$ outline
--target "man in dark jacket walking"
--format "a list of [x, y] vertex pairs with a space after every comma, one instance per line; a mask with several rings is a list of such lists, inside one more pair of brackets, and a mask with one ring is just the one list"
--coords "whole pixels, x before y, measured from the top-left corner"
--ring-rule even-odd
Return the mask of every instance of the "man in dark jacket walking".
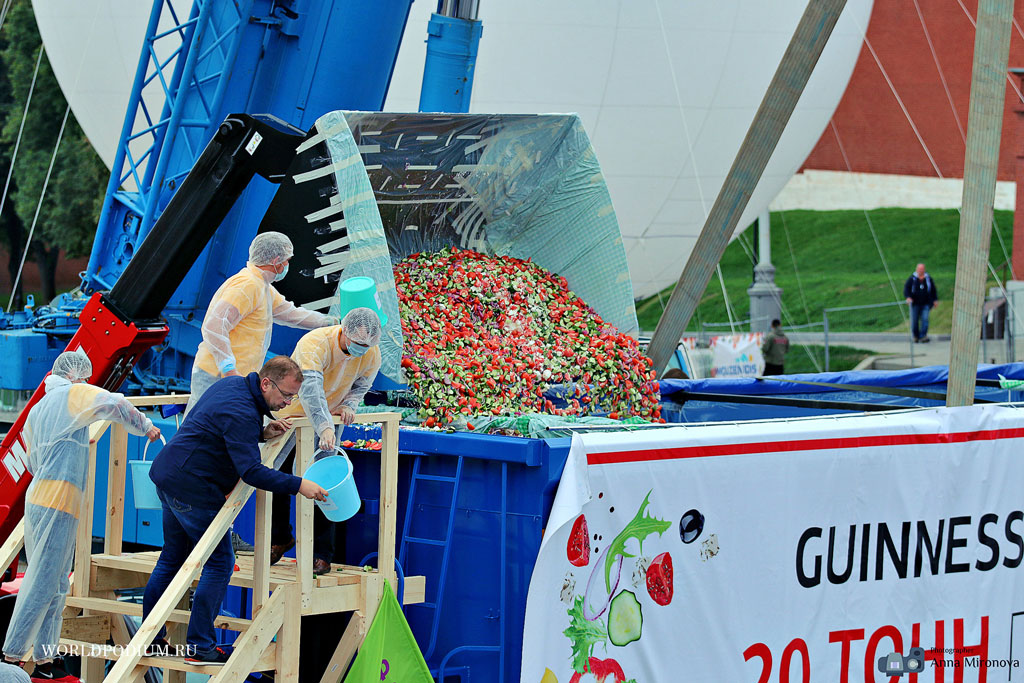
[[904, 287], [904, 295], [911, 311], [912, 334], [915, 342], [927, 343], [931, 340], [927, 337], [930, 310], [937, 304], [937, 291], [933, 280], [926, 271], [924, 263], [919, 263], [914, 272], [907, 280]]
[[[273, 421], [264, 427], [264, 418], [295, 400], [303, 377], [298, 365], [288, 356], [278, 356], [268, 361], [258, 373], [223, 378], [205, 392], [175, 435], [154, 459], [150, 474], [162, 503], [163, 549], [145, 589], [142, 609], [146, 618], [224, 504], [239, 479], [252, 486], [280, 495], [300, 495], [322, 501], [327, 497], [323, 488], [311, 481], [264, 466], [258, 442], [281, 435], [290, 427], [287, 420]], [[192, 611], [186, 638], [190, 653], [186, 661], [200, 665], [224, 664], [230, 655], [217, 646], [213, 627], [235, 566], [229, 534], [225, 534], [206, 562], [194, 594]]]

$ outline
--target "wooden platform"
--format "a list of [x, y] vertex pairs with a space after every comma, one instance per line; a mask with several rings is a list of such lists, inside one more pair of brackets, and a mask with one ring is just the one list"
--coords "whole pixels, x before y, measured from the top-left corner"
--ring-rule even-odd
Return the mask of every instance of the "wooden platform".
[[[358, 609], [360, 593], [366, 578], [375, 575], [376, 571], [366, 572], [362, 568], [341, 564], [332, 564], [331, 572], [311, 578], [315, 602], [302, 614], [319, 614], [329, 612], [354, 611]], [[159, 551], [119, 554], [118, 555], [98, 554], [92, 556], [92, 584], [104, 590], [115, 584], [120, 588], [144, 586], [159, 556]], [[279, 586], [297, 582], [297, 559], [284, 557], [275, 565], [270, 566], [268, 580], [271, 591]], [[229, 585], [251, 589], [255, 584], [253, 567], [254, 555], [240, 555], [236, 557], [236, 568]], [[421, 576], [406, 577], [404, 585], [404, 604], [412, 604], [424, 602], [425, 578]], [[69, 597], [67, 605], [83, 607], [90, 604], [88, 599]], [[232, 619], [224, 622], [227, 629], [229, 623], [239, 626], [248, 626], [248, 620]], [[142, 616], [140, 606], [137, 616]], [[134, 577], [125, 577], [128, 572]], [[340, 603], [342, 607], [334, 609]]]
[[[390, 413], [358, 415], [358, 422], [380, 423], [382, 431], [378, 540], [378, 568], [371, 569], [335, 564], [324, 576], [313, 575], [313, 501], [296, 497], [296, 558], [284, 558], [276, 565], [270, 566], [271, 495], [239, 482], [180, 570], [134, 635], [129, 636], [123, 615], [142, 617], [142, 605], [116, 599], [114, 590], [145, 586], [159, 556], [158, 552], [123, 553], [122, 548], [128, 433], [116, 424], [111, 429], [104, 553], [90, 555], [97, 443], [110, 425], [98, 422], [90, 428], [89, 469], [80, 518], [76, 553], [71, 591], [66, 602], [61, 644], [73, 648], [84, 648], [82, 679], [87, 683], [134, 683], [141, 680], [148, 667], [163, 668], [165, 683], [184, 683], [185, 671], [211, 674], [213, 683], [243, 682], [251, 671], [273, 671], [277, 682], [297, 683], [302, 615], [353, 612], [321, 683], [337, 683], [345, 673], [376, 613], [386, 582], [397, 590], [395, 557], [398, 439], [398, 414]], [[251, 494], [256, 500], [255, 554], [237, 556], [231, 585], [250, 589], [252, 619], [217, 616], [214, 626], [240, 632], [230, 658], [224, 666], [195, 666], [177, 657], [148, 657], [144, 651], [165, 624], [171, 644], [185, 645], [185, 627], [189, 620], [187, 590], [197, 583], [203, 566]], [[304, 472], [313, 454], [313, 429], [304, 418], [293, 422], [292, 431], [262, 446], [263, 464], [270, 466], [294, 431], [296, 447], [296, 474]], [[24, 545], [24, 528], [21, 522], [0, 549], [0, 564], [9, 565]], [[408, 604], [424, 602], [425, 577], [405, 577], [403, 601]], [[136, 406], [186, 402], [189, 395], [131, 398]], [[105, 677], [105, 661], [116, 662]]]

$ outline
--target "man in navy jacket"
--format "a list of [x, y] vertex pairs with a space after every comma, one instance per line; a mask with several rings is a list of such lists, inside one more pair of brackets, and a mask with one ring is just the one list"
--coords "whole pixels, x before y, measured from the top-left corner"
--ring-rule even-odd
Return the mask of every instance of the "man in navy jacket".
[[930, 310], [937, 304], [937, 290], [933, 280], [926, 271], [924, 263], [919, 263], [916, 268], [906, 282], [904, 288], [904, 295], [911, 311], [912, 331], [914, 342], [928, 343], [930, 340], [927, 334], [928, 330]]
[[[281, 495], [300, 495], [323, 501], [327, 493], [316, 483], [262, 465], [259, 442], [282, 434], [290, 427], [287, 420], [272, 421], [264, 427], [264, 417], [272, 419], [271, 411], [282, 409], [295, 399], [303, 378], [298, 365], [288, 356], [278, 356], [268, 361], [258, 373], [223, 378], [205, 392], [175, 435], [154, 459], [150, 474], [162, 502], [163, 549], [146, 587], [143, 604], [145, 619], [223, 505], [239, 478], [251, 486]], [[225, 534], [204, 566], [195, 594], [186, 640], [190, 650], [186, 661], [200, 665], [225, 664], [229, 655], [217, 646], [213, 626], [235, 566], [229, 534]]]

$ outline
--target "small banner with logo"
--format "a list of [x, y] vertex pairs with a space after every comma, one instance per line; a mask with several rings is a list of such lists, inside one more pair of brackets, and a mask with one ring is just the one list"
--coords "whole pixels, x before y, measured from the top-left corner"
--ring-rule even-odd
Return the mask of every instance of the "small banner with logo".
[[396, 598], [389, 585], [385, 582], [385, 590], [376, 614], [349, 672], [344, 683], [434, 683], [428, 668]]
[[711, 372], [711, 377], [723, 377], [728, 378], [758, 376], [764, 372], [765, 363], [761, 350], [761, 344], [763, 340], [763, 333], [744, 333], [735, 335], [711, 337], [710, 344], [713, 358]]

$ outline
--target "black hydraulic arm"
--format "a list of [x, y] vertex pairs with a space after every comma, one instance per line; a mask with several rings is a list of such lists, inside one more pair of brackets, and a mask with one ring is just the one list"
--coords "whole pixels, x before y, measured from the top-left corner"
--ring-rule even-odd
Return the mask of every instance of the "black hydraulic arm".
[[272, 116], [233, 114], [225, 119], [107, 296], [107, 302], [123, 320], [141, 322], [158, 319], [177, 288], [228, 212], [256, 173], [274, 183], [280, 183], [306, 133]]

